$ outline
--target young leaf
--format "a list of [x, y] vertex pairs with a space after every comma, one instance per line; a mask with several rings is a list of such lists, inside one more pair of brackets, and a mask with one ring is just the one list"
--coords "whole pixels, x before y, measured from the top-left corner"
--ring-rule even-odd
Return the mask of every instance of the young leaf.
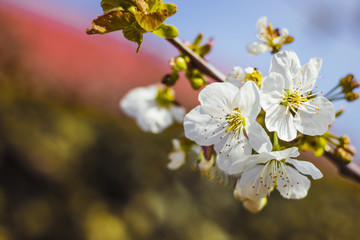
[[157, 35], [161, 37], [166, 39], [173, 38], [177, 37], [178, 35], [178, 31], [176, 27], [172, 25], [162, 24], [158, 27], [158, 28], [153, 31], [152, 32]]
[[147, 2], [149, 10], [149, 12], [152, 12], [160, 9], [162, 5], [163, 7], [164, 3], [163, 5], [162, 0], [148, 0], [145, 2]]
[[87, 29], [87, 34], [103, 34], [114, 31], [121, 30], [135, 22], [135, 19], [133, 15], [129, 13], [125, 13], [118, 11], [114, 10], [109, 12], [108, 12], [103, 15], [99, 16], [98, 18], [93, 20], [92, 25], [92, 29]]
[[143, 39], [143, 34], [136, 28], [132, 26], [128, 26], [123, 29], [123, 34], [125, 38], [129, 40], [137, 43], [138, 44], [138, 48], [137, 48], [136, 52], [138, 52], [141, 46]]
[[138, 24], [147, 32], [155, 30], [157, 28], [166, 20], [167, 16], [168, 15], [164, 15], [163, 12], [158, 10], [159, 11], [148, 13], [148, 14], [140, 12], [137, 11], [135, 14], [135, 18]]
[[129, 7], [134, 6], [136, 5], [134, 0], [102, 0], [101, 2], [101, 6], [104, 12], [107, 12], [114, 9], [119, 7], [124, 9], [128, 9]]
[[175, 4], [169, 3], [165, 3], [167, 4], [163, 4], [160, 9], [161, 11], [162, 9], [164, 13], [165, 10], [167, 14], [167, 17], [169, 17], [173, 15], [177, 12], [177, 6]]
[[136, 0], [136, 4], [138, 8], [140, 11], [140, 12], [145, 13], [147, 13], [148, 6], [146, 2], [143, 0]]

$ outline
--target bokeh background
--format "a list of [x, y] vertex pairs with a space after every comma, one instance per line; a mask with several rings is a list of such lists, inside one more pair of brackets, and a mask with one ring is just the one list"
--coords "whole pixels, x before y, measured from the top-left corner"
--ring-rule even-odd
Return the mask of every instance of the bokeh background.
[[[0, 36], [0, 240], [29, 239], [76, 239], [93, 240], [132, 239], [220, 239], [358, 239], [360, 232], [360, 185], [338, 175], [335, 168], [324, 158], [315, 159], [311, 153], [304, 153], [301, 158], [312, 160], [324, 173], [324, 179], [313, 181], [307, 199], [290, 201], [283, 199], [274, 191], [267, 206], [258, 214], [248, 213], [232, 195], [232, 186], [224, 186], [201, 177], [199, 173], [186, 166], [176, 171], [171, 171], [166, 168], [168, 154], [171, 149], [171, 139], [180, 135], [183, 128], [179, 125], [172, 126], [159, 136], [141, 132], [135, 122], [123, 115], [118, 108], [118, 102], [129, 89], [157, 82], [170, 70], [166, 62], [178, 53], [167, 42], [150, 34], [146, 34], [140, 53], [135, 55], [136, 45], [123, 40], [122, 33], [112, 33], [105, 36], [86, 36], [85, 29], [91, 26], [91, 20], [102, 14], [99, 0], [56, 1], [50, 0], [0, 0], [1, 31]], [[288, 28], [295, 41], [284, 49], [294, 49], [303, 64], [313, 57], [323, 57], [322, 75], [326, 77], [318, 81], [319, 88], [325, 92], [333, 87], [340, 78], [350, 73], [360, 77], [360, 3], [355, 0], [333, 1], [258, 1], [186, 1], [174, 0], [180, 12], [167, 20], [178, 27], [181, 39], [191, 41], [200, 31], [208, 38], [214, 38], [214, 48], [207, 59], [226, 74], [234, 66], [255, 66], [266, 76], [271, 55], [248, 56], [245, 45], [255, 40], [257, 18], [266, 15], [275, 26]], [[353, 145], [360, 147], [359, 102], [348, 103], [338, 101], [335, 108], [345, 105], [345, 112], [331, 128], [335, 134], [350, 136]], [[197, 93], [192, 91], [184, 79], [176, 86], [178, 100], [189, 109], [197, 104]]]

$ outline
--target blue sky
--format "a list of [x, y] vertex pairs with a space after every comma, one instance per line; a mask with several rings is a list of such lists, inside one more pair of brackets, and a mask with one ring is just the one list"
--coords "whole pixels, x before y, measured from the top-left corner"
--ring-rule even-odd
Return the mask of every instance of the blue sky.
[[[360, 54], [360, 2], [356, 0], [316, 0], [287, 1], [283, 0], [255, 0], [251, 1], [231, 0], [221, 1], [201, 0], [189, 1], [181, 0], [168, 1], [178, 5], [178, 13], [168, 19], [167, 23], [177, 26], [182, 40], [191, 40], [201, 31], [206, 38], [210, 37], [214, 38], [214, 47], [208, 58], [211, 63], [226, 73], [231, 70], [233, 66], [238, 65], [242, 67], [255, 66], [265, 75], [268, 71], [271, 55], [267, 53], [256, 56], [250, 56], [245, 50], [245, 46], [255, 40], [256, 29], [255, 24], [259, 17], [267, 16], [274, 26], [281, 28], [286, 27], [296, 40], [291, 44], [283, 48], [296, 50], [302, 64], [306, 63], [311, 57], [319, 57], [323, 59], [321, 74], [326, 78], [318, 80], [319, 89], [325, 92], [337, 83], [338, 79], [349, 73], [353, 73], [360, 80], [360, 62], [358, 58]], [[90, 26], [91, 20], [101, 14], [100, 0], [64, 0], [60, 1], [50, 0], [34, 0], [30, 1], [18, 0], [0, 0], [0, 2], [14, 3], [67, 23], [82, 31]], [[332, 131], [338, 134], [348, 134], [356, 146], [360, 146], [360, 125], [358, 121], [360, 117], [360, 101], [350, 104], [340, 101], [335, 104], [336, 109], [345, 104], [347, 112], [335, 122]], [[141, 51], [153, 52], [166, 61], [177, 53], [167, 42], [151, 34], [146, 34]], [[122, 33], [114, 33], [114, 37], [122, 40]], [[135, 51], [136, 45], [129, 44]]]

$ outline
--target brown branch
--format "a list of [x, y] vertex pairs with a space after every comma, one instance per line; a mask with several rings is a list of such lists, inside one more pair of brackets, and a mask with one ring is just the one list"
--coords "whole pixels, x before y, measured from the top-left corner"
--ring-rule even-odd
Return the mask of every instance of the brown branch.
[[324, 155], [338, 168], [339, 174], [353, 179], [354, 180], [360, 183], [360, 167], [357, 163], [353, 162], [346, 164], [341, 163], [341, 162], [335, 155], [330, 152], [325, 152]]
[[[203, 73], [212, 78], [216, 81], [221, 82], [225, 80], [225, 75], [223, 74], [217, 69], [202, 58], [181, 42], [182, 41], [177, 38], [173, 39], [167, 39], [172, 45], [184, 54], [188, 56], [191, 60], [194, 65]], [[325, 152], [325, 156], [334, 164], [335, 164], [339, 171], [339, 174], [351, 178], [360, 183], [360, 167], [357, 163], [353, 162], [347, 164], [343, 164], [340, 159], [337, 158], [333, 153], [329, 152]]]
[[210, 77], [216, 81], [221, 82], [225, 80], [225, 75], [202, 58], [197, 54], [194, 52], [184, 44], [182, 43], [180, 39], [176, 38], [172, 39], [167, 39], [172, 45], [184, 54], [188, 56], [191, 60], [193, 64], [197, 68], [203, 73]]

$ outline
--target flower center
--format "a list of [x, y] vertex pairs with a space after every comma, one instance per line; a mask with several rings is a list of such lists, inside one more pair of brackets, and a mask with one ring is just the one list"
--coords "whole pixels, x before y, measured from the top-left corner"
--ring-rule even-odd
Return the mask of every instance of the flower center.
[[281, 105], [285, 106], [288, 110], [289, 109], [293, 116], [294, 115], [295, 115], [298, 110], [303, 103], [308, 101], [307, 97], [303, 97], [297, 90], [291, 89], [285, 89], [284, 91], [284, 95], [282, 98], [282, 100]]
[[227, 129], [224, 131], [227, 133], [230, 131], [236, 132], [240, 132], [245, 125], [245, 119], [246, 118], [242, 117], [240, 110], [238, 108], [234, 108], [232, 113], [226, 115], [225, 120], [227, 121], [228, 125]]
[[254, 68], [252, 72], [247, 72], [247, 74], [246, 74], [244, 79], [246, 80], [244, 81], [254, 81], [259, 88], [261, 87], [262, 79], [262, 75], [258, 72], [256, 68]]
[[174, 95], [171, 90], [170, 88], [166, 87], [162, 88], [158, 88], [157, 94], [155, 98], [155, 101], [158, 106], [162, 107], [167, 108], [171, 107], [174, 103]]
[[[273, 187], [275, 188], [279, 187], [278, 183], [279, 181], [284, 185], [280, 187], [287, 187], [289, 182], [289, 178], [286, 170], [284, 164], [285, 166], [285, 159], [280, 161], [276, 160], [277, 159], [272, 159], [265, 164], [263, 168], [260, 172], [258, 176], [256, 177], [252, 188], [256, 191], [258, 192], [262, 186], [266, 188], [270, 191]], [[257, 183], [255, 181], [259, 180]]]

